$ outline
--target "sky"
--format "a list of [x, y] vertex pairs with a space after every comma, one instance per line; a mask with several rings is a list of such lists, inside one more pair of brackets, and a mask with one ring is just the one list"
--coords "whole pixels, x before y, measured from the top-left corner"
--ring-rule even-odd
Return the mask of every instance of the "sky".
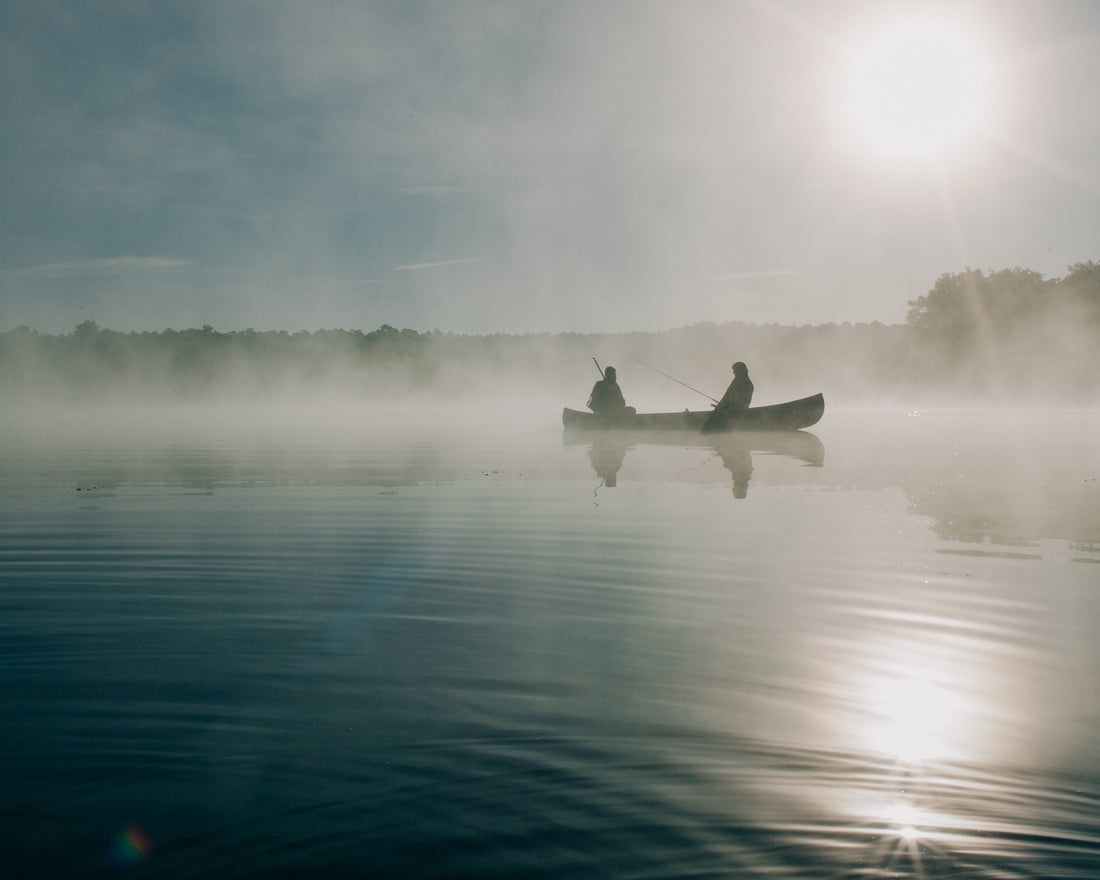
[[322, 2], [158, 2], [7, 0], [0, 11], [0, 331], [21, 325], [57, 334], [87, 320], [122, 331], [211, 326], [218, 330], [404, 327], [465, 333], [658, 331], [701, 322], [904, 322], [909, 302], [927, 293], [942, 273], [1022, 267], [1060, 278], [1071, 264], [1100, 258], [1100, 4], [1087, 0], [1002, 0], [912, 3], [796, 0]]

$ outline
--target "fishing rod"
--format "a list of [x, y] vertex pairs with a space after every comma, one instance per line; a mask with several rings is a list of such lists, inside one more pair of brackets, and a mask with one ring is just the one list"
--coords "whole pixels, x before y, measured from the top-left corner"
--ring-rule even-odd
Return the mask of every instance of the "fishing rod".
[[707, 394], [670, 375], [635, 358], [632, 358], [633, 361], [689, 389], [707, 398], [716, 404], [718, 403], [718, 400]]

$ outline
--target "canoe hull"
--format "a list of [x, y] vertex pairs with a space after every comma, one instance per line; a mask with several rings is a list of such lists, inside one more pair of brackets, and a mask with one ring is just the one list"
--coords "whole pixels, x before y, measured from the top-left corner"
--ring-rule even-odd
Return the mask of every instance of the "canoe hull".
[[[712, 411], [688, 411], [665, 413], [639, 413], [610, 419], [591, 413], [564, 408], [563, 413], [563, 424], [566, 428], [596, 430], [681, 431], [702, 431], [711, 415]], [[810, 397], [769, 406], [753, 407], [731, 416], [721, 428], [721, 433], [746, 430], [763, 431], [779, 431], [804, 429], [818, 422], [824, 413], [824, 397], [820, 393]]]

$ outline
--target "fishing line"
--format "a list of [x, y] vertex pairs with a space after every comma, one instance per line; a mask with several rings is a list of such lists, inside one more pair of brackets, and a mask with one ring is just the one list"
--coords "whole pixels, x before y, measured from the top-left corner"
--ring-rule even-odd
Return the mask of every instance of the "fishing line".
[[632, 361], [665, 377], [707, 398], [716, 404], [719, 402], [717, 399], [660, 370], [633, 357]]

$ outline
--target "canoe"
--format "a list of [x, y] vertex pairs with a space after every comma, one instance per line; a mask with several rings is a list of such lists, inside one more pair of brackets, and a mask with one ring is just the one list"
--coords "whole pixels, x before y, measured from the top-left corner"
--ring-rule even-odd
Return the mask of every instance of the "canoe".
[[[604, 430], [661, 430], [702, 431], [713, 411], [688, 411], [664, 413], [639, 413], [608, 418], [593, 413], [564, 408], [562, 416], [564, 426], [569, 429]], [[820, 393], [810, 397], [778, 404], [750, 408], [729, 417], [721, 428], [722, 432], [746, 430], [778, 431], [803, 429], [818, 422], [824, 413], [824, 395]]]

